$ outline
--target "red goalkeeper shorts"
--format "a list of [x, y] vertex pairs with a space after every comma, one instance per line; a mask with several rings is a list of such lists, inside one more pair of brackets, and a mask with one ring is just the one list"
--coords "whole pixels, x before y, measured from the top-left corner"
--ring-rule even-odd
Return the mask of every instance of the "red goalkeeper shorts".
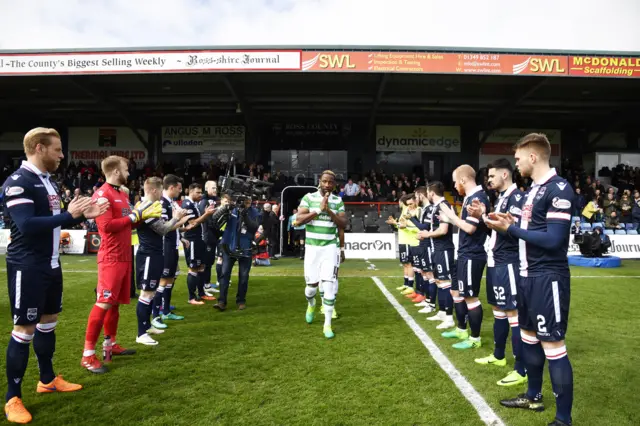
[[120, 304], [130, 304], [130, 293], [132, 266], [132, 262], [103, 262], [98, 264], [97, 303]]

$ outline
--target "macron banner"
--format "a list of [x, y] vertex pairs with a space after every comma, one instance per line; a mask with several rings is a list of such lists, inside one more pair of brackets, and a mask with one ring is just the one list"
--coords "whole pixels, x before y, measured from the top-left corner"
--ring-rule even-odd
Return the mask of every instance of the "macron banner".
[[396, 237], [394, 233], [345, 233], [345, 257], [348, 259], [394, 259], [396, 256]]
[[403, 151], [432, 152], [461, 152], [461, 132], [460, 127], [454, 126], [422, 126], [400, 125], [378, 125], [376, 128], [376, 151]]

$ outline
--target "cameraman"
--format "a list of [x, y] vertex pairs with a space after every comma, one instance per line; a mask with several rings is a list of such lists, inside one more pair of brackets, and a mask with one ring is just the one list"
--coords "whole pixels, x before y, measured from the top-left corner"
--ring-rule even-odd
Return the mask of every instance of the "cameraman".
[[246, 306], [246, 295], [248, 287], [249, 274], [252, 264], [252, 256], [251, 249], [254, 236], [262, 220], [260, 210], [251, 206], [251, 198], [247, 197], [236, 206], [231, 205], [225, 209], [230, 209], [221, 242], [223, 259], [222, 268], [222, 275], [220, 279], [220, 292], [217, 303], [213, 307], [223, 312], [226, 308], [228, 291], [231, 273], [237, 259], [239, 267], [238, 276], [238, 288], [236, 298], [236, 303], [239, 310], [244, 310]]

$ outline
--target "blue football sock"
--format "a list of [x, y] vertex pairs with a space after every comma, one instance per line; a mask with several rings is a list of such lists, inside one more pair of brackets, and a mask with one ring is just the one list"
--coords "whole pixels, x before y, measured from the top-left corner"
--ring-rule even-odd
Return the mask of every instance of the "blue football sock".
[[509, 323], [506, 314], [503, 312], [494, 310], [494, 324], [493, 328], [494, 334], [494, 358], [501, 360], [505, 358], [505, 349], [507, 340], [509, 333]]
[[34, 352], [35, 352], [38, 360], [38, 364], [40, 372], [40, 381], [45, 384], [51, 383], [55, 379], [55, 375], [52, 362], [55, 350], [56, 342], [55, 327], [56, 329], [57, 322], [52, 323], [40, 324], [36, 325], [36, 330], [33, 341]]
[[22, 398], [21, 389], [22, 380], [24, 376], [28, 363], [29, 357], [30, 344], [35, 335], [29, 335], [15, 331], [13, 331], [7, 348], [6, 363], [6, 372], [8, 384], [8, 390], [6, 396], [6, 402], [15, 397]]
[[542, 388], [543, 374], [545, 359], [545, 355], [542, 347], [537, 338], [533, 337], [533, 338], [524, 334], [522, 335], [523, 341], [523, 359], [526, 369], [528, 377], [528, 387], [527, 396], [532, 399], [534, 399], [541, 396]]
[[573, 398], [573, 373], [571, 364], [567, 355], [566, 346], [544, 351], [549, 362], [549, 369], [553, 392], [556, 398], [556, 419], [557, 419], [567, 424], [571, 424], [571, 417]]
[[510, 325], [511, 331], [511, 335], [512, 347], [515, 360], [514, 370], [518, 372], [521, 376], [525, 376], [526, 372], [525, 366], [522, 358], [523, 344], [520, 331], [519, 325], [519, 321], [517, 316], [513, 317], [508, 318]]

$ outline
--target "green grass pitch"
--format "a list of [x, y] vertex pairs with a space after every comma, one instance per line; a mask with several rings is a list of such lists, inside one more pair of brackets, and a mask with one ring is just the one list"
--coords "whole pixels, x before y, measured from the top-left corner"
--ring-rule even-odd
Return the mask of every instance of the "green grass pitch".
[[[86, 388], [74, 394], [36, 394], [37, 362], [32, 351], [23, 388], [23, 401], [34, 417], [34, 425], [338, 425], [483, 425], [477, 413], [370, 278], [377, 276], [507, 425], [542, 425], [552, 421], [555, 405], [548, 374], [545, 369], [544, 393], [547, 410], [540, 414], [503, 409], [498, 402], [501, 398], [513, 396], [525, 388], [500, 388], [494, 383], [506, 374], [513, 365], [508, 341], [508, 368], [486, 367], [475, 364], [472, 359], [489, 354], [493, 348], [491, 311], [486, 304], [482, 335], [484, 347], [474, 352], [456, 352], [415, 307], [394, 289], [403, 282], [398, 261], [349, 260], [341, 267], [339, 292], [336, 305], [340, 318], [334, 321], [335, 339], [329, 341], [323, 337], [321, 314], [311, 326], [304, 322], [306, 304], [300, 259], [281, 259], [271, 266], [252, 269], [246, 311], [237, 311], [234, 304], [235, 286], [231, 287], [229, 309], [222, 314], [207, 306], [187, 305], [185, 276], [179, 276], [173, 295], [173, 303], [186, 320], [171, 323], [155, 348], [136, 345], [135, 303], [121, 308], [118, 342], [139, 351], [135, 356], [115, 358], [107, 375], [93, 376], [80, 366], [86, 319], [95, 300], [96, 257], [64, 256], [63, 263], [65, 282], [64, 307], [57, 330], [57, 349], [54, 361], [56, 372]], [[579, 425], [638, 425], [637, 403], [640, 357], [640, 340], [633, 338], [637, 330], [640, 304], [635, 291], [640, 284], [640, 261], [626, 261], [621, 269], [605, 270], [573, 268], [572, 299], [567, 345], [575, 376], [574, 424]], [[3, 336], [2, 344], [5, 349], [12, 328], [7, 292], [0, 292]], [[6, 284], [6, 272], [3, 268], [0, 277]], [[3, 372], [5, 359], [3, 350], [0, 362]]]

